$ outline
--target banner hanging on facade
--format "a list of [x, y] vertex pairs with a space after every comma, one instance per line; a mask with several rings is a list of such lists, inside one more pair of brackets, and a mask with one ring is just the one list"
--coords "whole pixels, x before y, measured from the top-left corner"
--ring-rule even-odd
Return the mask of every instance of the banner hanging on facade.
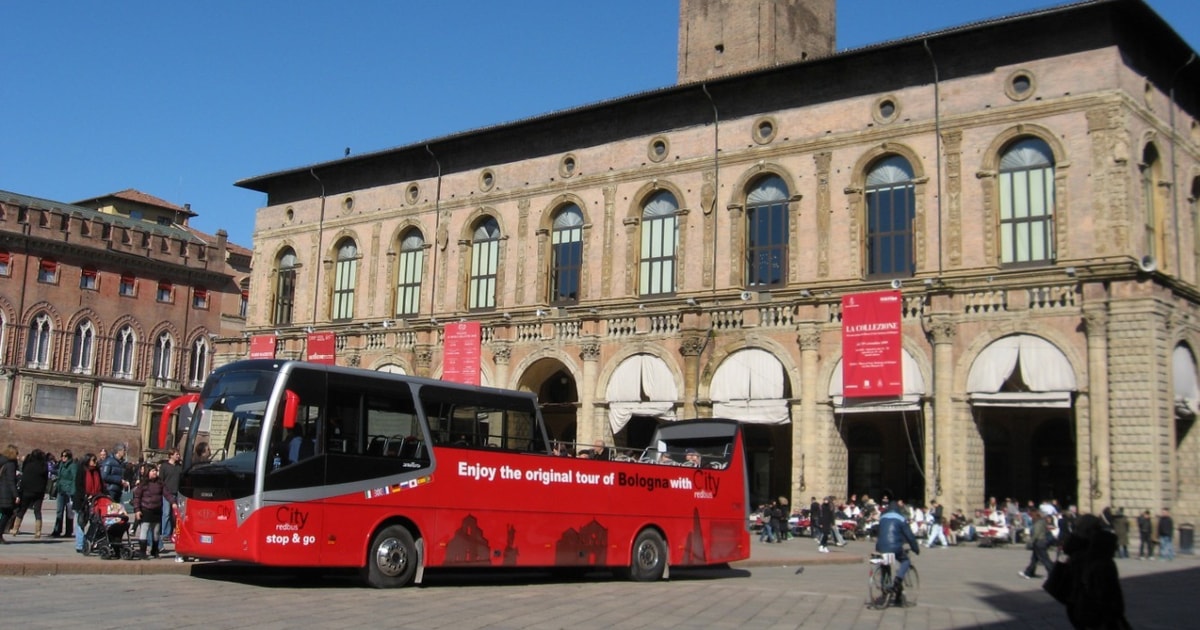
[[249, 359], [274, 359], [276, 348], [276, 335], [255, 335], [251, 337], [250, 344]]
[[445, 326], [444, 331], [442, 379], [463, 384], [480, 385], [481, 326], [479, 322], [456, 322]]
[[897, 291], [882, 291], [847, 295], [842, 298], [843, 394], [848, 398], [903, 396], [901, 316], [901, 293]]
[[307, 334], [306, 353], [306, 360], [310, 362], [331, 365], [336, 365], [336, 335], [332, 332], [316, 332]]

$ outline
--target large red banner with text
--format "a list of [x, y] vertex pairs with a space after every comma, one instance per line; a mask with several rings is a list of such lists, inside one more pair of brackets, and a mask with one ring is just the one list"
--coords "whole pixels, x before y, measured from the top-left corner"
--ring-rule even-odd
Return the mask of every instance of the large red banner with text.
[[901, 293], [897, 291], [881, 291], [847, 295], [842, 298], [843, 384], [843, 395], [849, 398], [903, 396], [901, 317]]
[[275, 358], [276, 344], [276, 335], [253, 335], [250, 340], [250, 344], [249, 359], [271, 359]]
[[444, 333], [442, 380], [474, 385], [480, 385], [481, 326], [479, 322], [455, 322], [445, 326]]
[[334, 332], [315, 332], [307, 334], [306, 355], [306, 360], [310, 362], [331, 365], [336, 365], [336, 337]]

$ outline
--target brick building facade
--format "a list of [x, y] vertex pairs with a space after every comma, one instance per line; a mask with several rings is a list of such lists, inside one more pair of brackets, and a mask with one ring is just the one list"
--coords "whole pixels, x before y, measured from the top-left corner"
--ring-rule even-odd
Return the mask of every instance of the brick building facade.
[[[639, 446], [655, 423], [681, 417], [720, 415], [746, 422], [755, 499], [872, 493], [888, 488], [912, 500], [969, 509], [992, 495], [1031, 500], [1053, 497], [1091, 511], [1110, 505], [1139, 510], [1171, 505], [1184, 521], [1200, 516], [1200, 434], [1194, 430], [1200, 270], [1197, 207], [1200, 190], [1199, 64], [1187, 44], [1139, 0], [1102, 0], [1039, 11], [839, 53], [815, 54], [753, 70], [742, 66], [736, 40], [709, 42], [735, 75], [690, 68], [675, 86], [536, 118], [244, 180], [238, 185], [268, 194], [256, 228], [250, 331], [276, 334], [277, 356], [303, 358], [308, 330], [337, 333], [337, 363], [432, 376], [441, 375], [444, 326], [463, 319], [482, 323], [483, 383], [538, 392], [555, 438]], [[850, 400], [842, 396], [842, 296], [897, 287], [903, 298], [904, 394], [888, 399]], [[831, 1], [826, 22], [798, 14], [756, 22], [833, 26]], [[699, 4], [718, 12], [735, 3], [688, 1], [681, 6], [681, 29]], [[804, 2], [748, 3], [799, 12]], [[795, 40], [821, 42], [826, 31]], [[228, 354], [246, 356], [248, 342]]]
[[33, 449], [92, 451], [124, 441], [135, 458], [157, 440], [157, 423], [151, 421], [166, 402], [186, 391], [197, 391], [212, 368], [220, 336], [241, 336], [251, 252], [228, 242], [223, 231], [212, 237], [186, 226], [191, 210], [133, 190], [69, 204], [0, 191], [0, 443], [16, 443], [25, 454]]

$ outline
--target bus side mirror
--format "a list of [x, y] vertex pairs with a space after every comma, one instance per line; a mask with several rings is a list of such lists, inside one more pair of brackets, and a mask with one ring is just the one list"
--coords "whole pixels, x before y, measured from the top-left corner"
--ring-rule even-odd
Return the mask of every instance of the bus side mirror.
[[297, 415], [300, 404], [300, 398], [297, 394], [290, 390], [285, 390], [285, 403], [282, 422], [284, 428], [290, 430], [296, 426]]

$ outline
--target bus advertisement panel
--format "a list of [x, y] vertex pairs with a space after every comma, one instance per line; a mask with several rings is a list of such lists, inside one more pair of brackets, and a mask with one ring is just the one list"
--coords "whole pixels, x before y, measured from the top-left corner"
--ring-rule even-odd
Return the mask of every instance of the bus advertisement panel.
[[[747, 483], [740, 425], [730, 420], [681, 421], [661, 426], [646, 450], [607, 448], [588, 457], [552, 456], [535, 395], [400, 375], [295, 362], [251, 360], [220, 367], [208, 379], [188, 433], [180, 500], [177, 553], [188, 557], [247, 561], [272, 566], [359, 568], [367, 583], [380, 588], [419, 582], [426, 567], [514, 567], [611, 568], [639, 580], [660, 579], [673, 566], [704, 566], [745, 559], [749, 554]], [[198, 432], [202, 416], [212, 422], [207, 436]]]

